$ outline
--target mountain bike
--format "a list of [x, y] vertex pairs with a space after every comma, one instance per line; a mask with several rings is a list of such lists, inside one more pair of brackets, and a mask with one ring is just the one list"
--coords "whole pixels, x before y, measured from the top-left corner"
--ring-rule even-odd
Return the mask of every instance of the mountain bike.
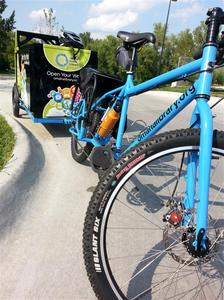
[[[213, 71], [220, 62], [221, 52], [217, 50], [219, 29], [224, 22], [224, 11], [220, 8], [208, 9], [207, 28], [207, 34], [201, 57], [195, 61], [135, 86], [132, 83], [133, 72], [128, 72], [125, 87], [115, 89], [111, 94], [120, 92], [115, 98], [123, 101], [117, 136], [118, 140], [124, 131], [129, 96], [143, 93], [161, 83], [167, 82], [198, 72], [198, 80], [172, 104], [155, 121], [139, 134], [101, 179], [90, 201], [85, 220], [83, 236], [83, 251], [87, 273], [94, 291], [99, 299], [224, 299], [224, 293], [224, 180], [224, 158], [224, 131], [213, 130], [212, 112], [208, 102], [210, 95]], [[176, 130], [154, 135], [190, 103], [194, 98], [196, 103], [190, 122], [190, 129]], [[123, 39], [125, 49], [135, 51], [139, 41], [138, 36], [123, 32], [118, 35]], [[120, 150], [120, 145], [117, 141], [115, 150]]]

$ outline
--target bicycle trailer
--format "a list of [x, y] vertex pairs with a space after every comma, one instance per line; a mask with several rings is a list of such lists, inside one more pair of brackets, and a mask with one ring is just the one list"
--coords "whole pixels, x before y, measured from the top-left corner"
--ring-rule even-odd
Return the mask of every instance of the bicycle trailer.
[[[42, 34], [22, 31], [15, 32], [15, 69], [16, 81], [13, 88], [12, 94], [13, 112], [14, 116], [19, 117], [19, 109], [23, 109], [29, 116], [33, 122], [46, 123], [60, 123], [71, 124], [71, 111], [74, 102], [80, 97], [79, 84], [80, 71], [85, 67], [97, 68], [97, 53], [90, 50], [84, 49], [78, 45], [79, 48], [69, 47], [69, 43], [61, 45], [61, 40], [56, 36]], [[70, 46], [74, 46], [71, 42]]]

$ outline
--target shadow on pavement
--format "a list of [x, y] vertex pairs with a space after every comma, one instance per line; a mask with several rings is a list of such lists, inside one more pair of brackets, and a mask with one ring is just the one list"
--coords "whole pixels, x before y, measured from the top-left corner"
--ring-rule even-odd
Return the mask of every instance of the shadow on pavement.
[[16, 178], [12, 178], [6, 186], [1, 190], [0, 205], [0, 239], [9, 231], [10, 231], [18, 219], [22, 217], [25, 212], [27, 203], [32, 199], [33, 188], [40, 178], [40, 174], [44, 166], [45, 162], [45, 158], [43, 150], [41, 145], [38, 141], [32, 134], [29, 130], [28, 130], [20, 123], [23, 129], [28, 136], [30, 147], [30, 152], [28, 158], [20, 175]]

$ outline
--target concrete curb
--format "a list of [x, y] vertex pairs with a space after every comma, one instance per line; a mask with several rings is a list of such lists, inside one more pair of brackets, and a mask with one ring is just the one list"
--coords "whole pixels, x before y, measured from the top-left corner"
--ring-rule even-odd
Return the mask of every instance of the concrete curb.
[[30, 154], [30, 145], [28, 137], [24, 130], [23, 130], [21, 125], [12, 117], [11, 116], [0, 109], [0, 114], [3, 115], [8, 123], [12, 128], [16, 136], [16, 143], [13, 151], [13, 155], [12, 157], [2, 171], [0, 171], [0, 191], [5, 187], [10, 184], [10, 180], [11, 181], [15, 182], [19, 177], [27, 165], [26, 163], [29, 158]]
[[45, 164], [45, 158], [43, 150], [40, 143], [32, 133], [8, 114], [0, 110], [0, 114], [4, 116], [9, 124], [11, 125], [16, 136], [16, 144], [13, 152], [13, 156], [4, 169], [0, 173], [0, 239], [3, 238], [6, 233], [10, 232], [16, 223], [23, 215], [26, 211], [26, 207], [32, 200], [32, 194], [40, 178], [40, 174]]

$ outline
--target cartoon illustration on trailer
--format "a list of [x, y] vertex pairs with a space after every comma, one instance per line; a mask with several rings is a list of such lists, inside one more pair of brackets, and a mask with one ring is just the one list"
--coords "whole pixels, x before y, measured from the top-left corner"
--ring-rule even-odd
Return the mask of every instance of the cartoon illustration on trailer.
[[[64, 117], [65, 116], [70, 116], [70, 109], [73, 96], [75, 90], [75, 86], [73, 84], [70, 88], [68, 87], [63, 88], [59, 87], [57, 87], [57, 91], [53, 90], [51, 90], [47, 96], [50, 100], [46, 105], [43, 111], [43, 118], [49, 117], [60, 116]], [[79, 101], [81, 94], [79, 89], [79, 87], [75, 98], [75, 102]]]
[[29, 98], [27, 92], [27, 76], [25, 66], [26, 65], [22, 64], [21, 73], [22, 85], [21, 92], [21, 96], [25, 104], [29, 107]]

